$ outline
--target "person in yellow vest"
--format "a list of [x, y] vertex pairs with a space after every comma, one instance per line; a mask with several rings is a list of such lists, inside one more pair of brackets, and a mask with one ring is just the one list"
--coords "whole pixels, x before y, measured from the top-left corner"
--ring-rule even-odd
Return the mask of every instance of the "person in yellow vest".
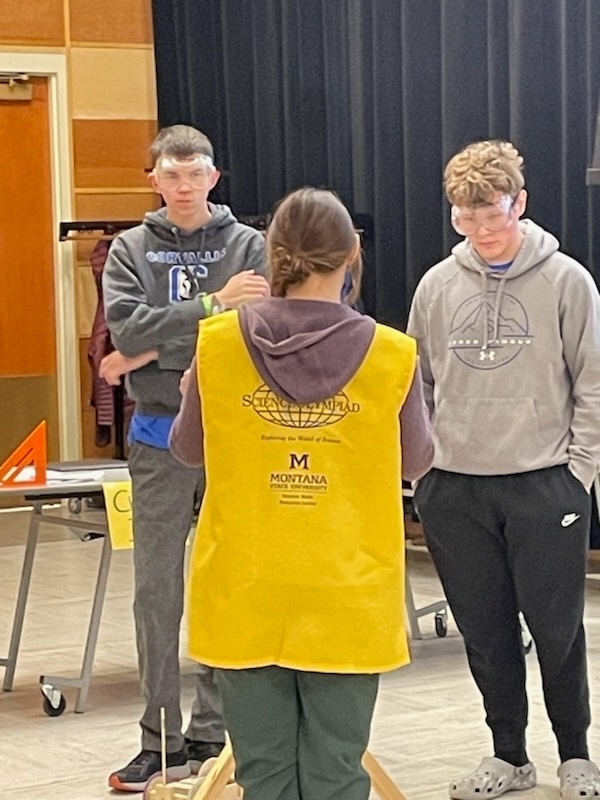
[[404, 542], [401, 479], [417, 480], [432, 465], [433, 445], [414, 339], [361, 315], [341, 300], [346, 274], [352, 274], [356, 297], [361, 273], [360, 244], [347, 209], [332, 192], [305, 187], [290, 194], [278, 207], [266, 236], [273, 297], [213, 317], [201, 323], [195, 362], [182, 388], [183, 403], [171, 433], [171, 452], [185, 464], [205, 463], [207, 484], [191, 560], [188, 603], [189, 649], [192, 658], [215, 669], [236, 761], [236, 775], [247, 800], [367, 800], [371, 786], [360, 761], [367, 746], [380, 673], [402, 667], [409, 659], [404, 619]]

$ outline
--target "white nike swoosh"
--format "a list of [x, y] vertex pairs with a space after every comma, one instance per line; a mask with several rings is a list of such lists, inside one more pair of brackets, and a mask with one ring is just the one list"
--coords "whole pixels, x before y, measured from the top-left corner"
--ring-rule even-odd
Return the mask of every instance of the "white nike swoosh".
[[568, 527], [579, 519], [581, 515], [573, 514], [565, 515], [561, 521], [561, 525], [564, 527]]

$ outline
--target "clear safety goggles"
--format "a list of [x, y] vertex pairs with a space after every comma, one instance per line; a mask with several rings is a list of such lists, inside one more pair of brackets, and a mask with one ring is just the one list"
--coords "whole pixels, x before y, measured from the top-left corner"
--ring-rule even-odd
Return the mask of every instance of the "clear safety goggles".
[[185, 184], [193, 189], [203, 189], [210, 185], [216, 169], [210, 156], [203, 154], [198, 154], [191, 159], [179, 160], [172, 157], [164, 156], [158, 159], [153, 171], [159, 188], [170, 189], [176, 189]]
[[510, 224], [514, 205], [517, 199], [504, 194], [497, 203], [483, 206], [478, 208], [451, 206], [451, 222], [455, 230], [463, 236], [472, 236], [482, 227], [489, 232], [501, 232]]

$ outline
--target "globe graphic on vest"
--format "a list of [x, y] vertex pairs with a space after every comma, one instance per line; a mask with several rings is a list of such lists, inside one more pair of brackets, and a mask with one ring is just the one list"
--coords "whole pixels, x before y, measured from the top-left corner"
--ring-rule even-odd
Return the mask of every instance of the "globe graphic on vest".
[[301, 405], [290, 403], [277, 396], [268, 386], [262, 385], [252, 394], [252, 406], [255, 412], [264, 420], [282, 427], [300, 429], [317, 428], [332, 425], [344, 418], [350, 411], [350, 403], [348, 398], [342, 391], [327, 400]]

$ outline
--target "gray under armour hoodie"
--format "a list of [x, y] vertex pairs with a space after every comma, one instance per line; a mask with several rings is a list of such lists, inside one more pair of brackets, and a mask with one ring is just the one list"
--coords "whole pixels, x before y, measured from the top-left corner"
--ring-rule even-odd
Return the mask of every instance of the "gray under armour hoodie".
[[451, 255], [428, 271], [415, 290], [407, 332], [417, 338], [427, 401], [433, 416], [435, 451], [434, 468], [476, 476], [512, 474], [568, 463], [572, 472], [589, 490], [600, 465], [600, 298], [592, 277], [584, 267], [560, 251], [556, 238], [528, 219], [521, 223], [525, 241], [508, 270], [495, 275], [466, 239], [454, 248]]

